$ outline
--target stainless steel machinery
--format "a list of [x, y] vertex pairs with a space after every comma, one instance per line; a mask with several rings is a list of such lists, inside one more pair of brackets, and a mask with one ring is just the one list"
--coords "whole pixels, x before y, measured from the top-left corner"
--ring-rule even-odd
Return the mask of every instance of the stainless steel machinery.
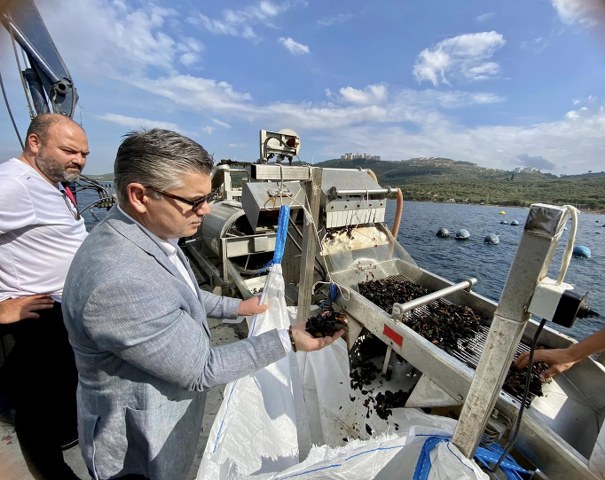
[[[299, 320], [307, 318], [312, 297], [320, 289], [332, 285], [339, 293], [335, 303], [349, 318], [348, 345], [352, 347], [359, 335], [369, 332], [384, 342], [385, 368], [395, 353], [421, 373], [405, 386], [411, 391], [406, 407], [447, 408], [458, 412], [459, 422], [453, 441], [468, 456], [472, 456], [484, 429], [498, 418], [507, 419], [506, 425], [513, 424], [520, 409], [520, 399], [501, 391], [502, 383], [515, 354], [526, 349], [537, 328], [527, 309], [537, 284], [543, 279], [557, 247], [566, 215], [562, 208], [545, 205], [533, 205], [501, 301], [497, 304], [473, 292], [474, 278], [455, 284], [418, 266], [384, 223], [387, 198], [396, 194], [396, 189], [380, 186], [371, 171], [339, 169], [319, 169], [312, 166], [269, 164], [271, 156], [289, 158], [297, 154], [300, 142], [294, 131], [261, 132], [261, 153], [266, 157], [246, 170], [246, 181], [239, 186], [233, 185], [230, 165], [219, 165], [214, 186], [221, 189], [223, 200], [214, 204], [197, 237], [187, 240], [184, 246], [201, 279], [212, 288], [234, 286], [244, 297], [257, 293], [263, 284], [263, 268], [273, 256], [278, 209], [283, 203], [291, 206], [290, 226], [283, 263], [284, 277], [291, 292], [287, 301], [298, 306]], [[549, 478], [597, 478], [587, 467], [599, 448], [601, 427], [605, 410], [605, 396], [601, 395], [605, 379], [605, 368], [588, 359], [544, 386], [545, 397], [535, 398], [522, 417], [515, 451]], [[487, 321], [459, 352], [446, 352], [409, 327], [408, 320], [436, 302], [471, 307]], [[410, 302], [398, 304], [388, 313], [359, 293], [359, 284], [365, 280], [402, 279], [423, 287], [431, 293]], [[540, 343], [552, 347], [566, 347], [572, 340], [547, 327], [541, 332]]]

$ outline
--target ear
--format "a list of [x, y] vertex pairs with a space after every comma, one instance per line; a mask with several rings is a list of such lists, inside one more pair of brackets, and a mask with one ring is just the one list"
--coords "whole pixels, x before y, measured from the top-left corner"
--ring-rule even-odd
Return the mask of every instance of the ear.
[[37, 154], [41, 148], [42, 146], [42, 142], [38, 134], [34, 133], [33, 133], [28, 136], [26, 140], [27, 146], [32, 153]]
[[138, 183], [130, 183], [127, 187], [128, 202], [135, 211], [139, 213], [147, 213], [147, 206], [148, 198], [145, 193], [145, 188], [142, 184]]

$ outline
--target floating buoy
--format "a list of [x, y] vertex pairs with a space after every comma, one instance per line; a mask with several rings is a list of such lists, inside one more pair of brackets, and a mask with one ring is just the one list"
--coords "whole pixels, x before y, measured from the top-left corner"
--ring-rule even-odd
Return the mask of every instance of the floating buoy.
[[449, 238], [450, 234], [448, 230], [445, 228], [439, 228], [439, 229], [435, 235], [441, 238]]
[[470, 238], [470, 234], [467, 229], [462, 229], [458, 231], [457, 231], [455, 235], [455, 238], [459, 240], [465, 240], [469, 238]]
[[579, 245], [580, 246], [575, 246], [572, 253], [573, 255], [574, 256], [582, 258], [590, 258], [591, 256], [591, 251], [587, 246]]
[[489, 234], [484, 237], [484, 242], [492, 245], [496, 245], [499, 243], [499, 239], [498, 235], [494, 234]]
[[500, 224], [508, 224], [508, 221], [507, 220], [504, 220], [500, 221]]
[[502, 211], [499, 212], [500, 215], [505, 215], [506, 213], [506, 212], [502, 210]]
[[512, 220], [510, 223], [510, 225], [515, 226], [516, 226], [520, 223], [516, 220]]

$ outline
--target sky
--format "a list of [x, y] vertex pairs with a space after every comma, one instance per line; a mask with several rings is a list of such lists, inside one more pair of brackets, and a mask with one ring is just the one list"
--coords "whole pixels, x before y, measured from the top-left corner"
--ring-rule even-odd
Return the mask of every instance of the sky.
[[[314, 164], [352, 152], [380, 156], [384, 161], [436, 156], [504, 170], [529, 167], [560, 176], [605, 170], [605, 0], [294, 0], [284, 1], [182, 0], [160, 1], [118, 0], [35, 0], [44, 22], [73, 79], [80, 98], [74, 118], [87, 130], [91, 151], [84, 174], [111, 173], [116, 151], [123, 135], [132, 130], [164, 128], [178, 131], [202, 144], [217, 160], [226, 159], [254, 162], [259, 158], [259, 130], [293, 129], [301, 137], [300, 161]], [[0, 67], [10, 105], [23, 135], [30, 120], [9, 36], [0, 26]], [[20, 154], [20, 148], [5, 106], [0, 105], [0, 160]]]

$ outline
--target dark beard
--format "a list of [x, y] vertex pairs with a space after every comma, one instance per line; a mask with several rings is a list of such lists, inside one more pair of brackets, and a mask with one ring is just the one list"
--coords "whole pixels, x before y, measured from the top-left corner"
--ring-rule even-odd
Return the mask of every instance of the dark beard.
[[56, 164], [53, 160], [46, 156], [46, 151], [41, 151], [36, 161], [38, 167], [42, 173], [54, 182], [72, 182], [76, 181], [80, 178], [81, 170], [73, 171], [68, 171], [63, 167]]
[[79, 170], [76, 172], [72, 172], [62, 171], [62, 178], [59, 182], [73, 182], [78, 181], [81, 175], [81, 173]]

